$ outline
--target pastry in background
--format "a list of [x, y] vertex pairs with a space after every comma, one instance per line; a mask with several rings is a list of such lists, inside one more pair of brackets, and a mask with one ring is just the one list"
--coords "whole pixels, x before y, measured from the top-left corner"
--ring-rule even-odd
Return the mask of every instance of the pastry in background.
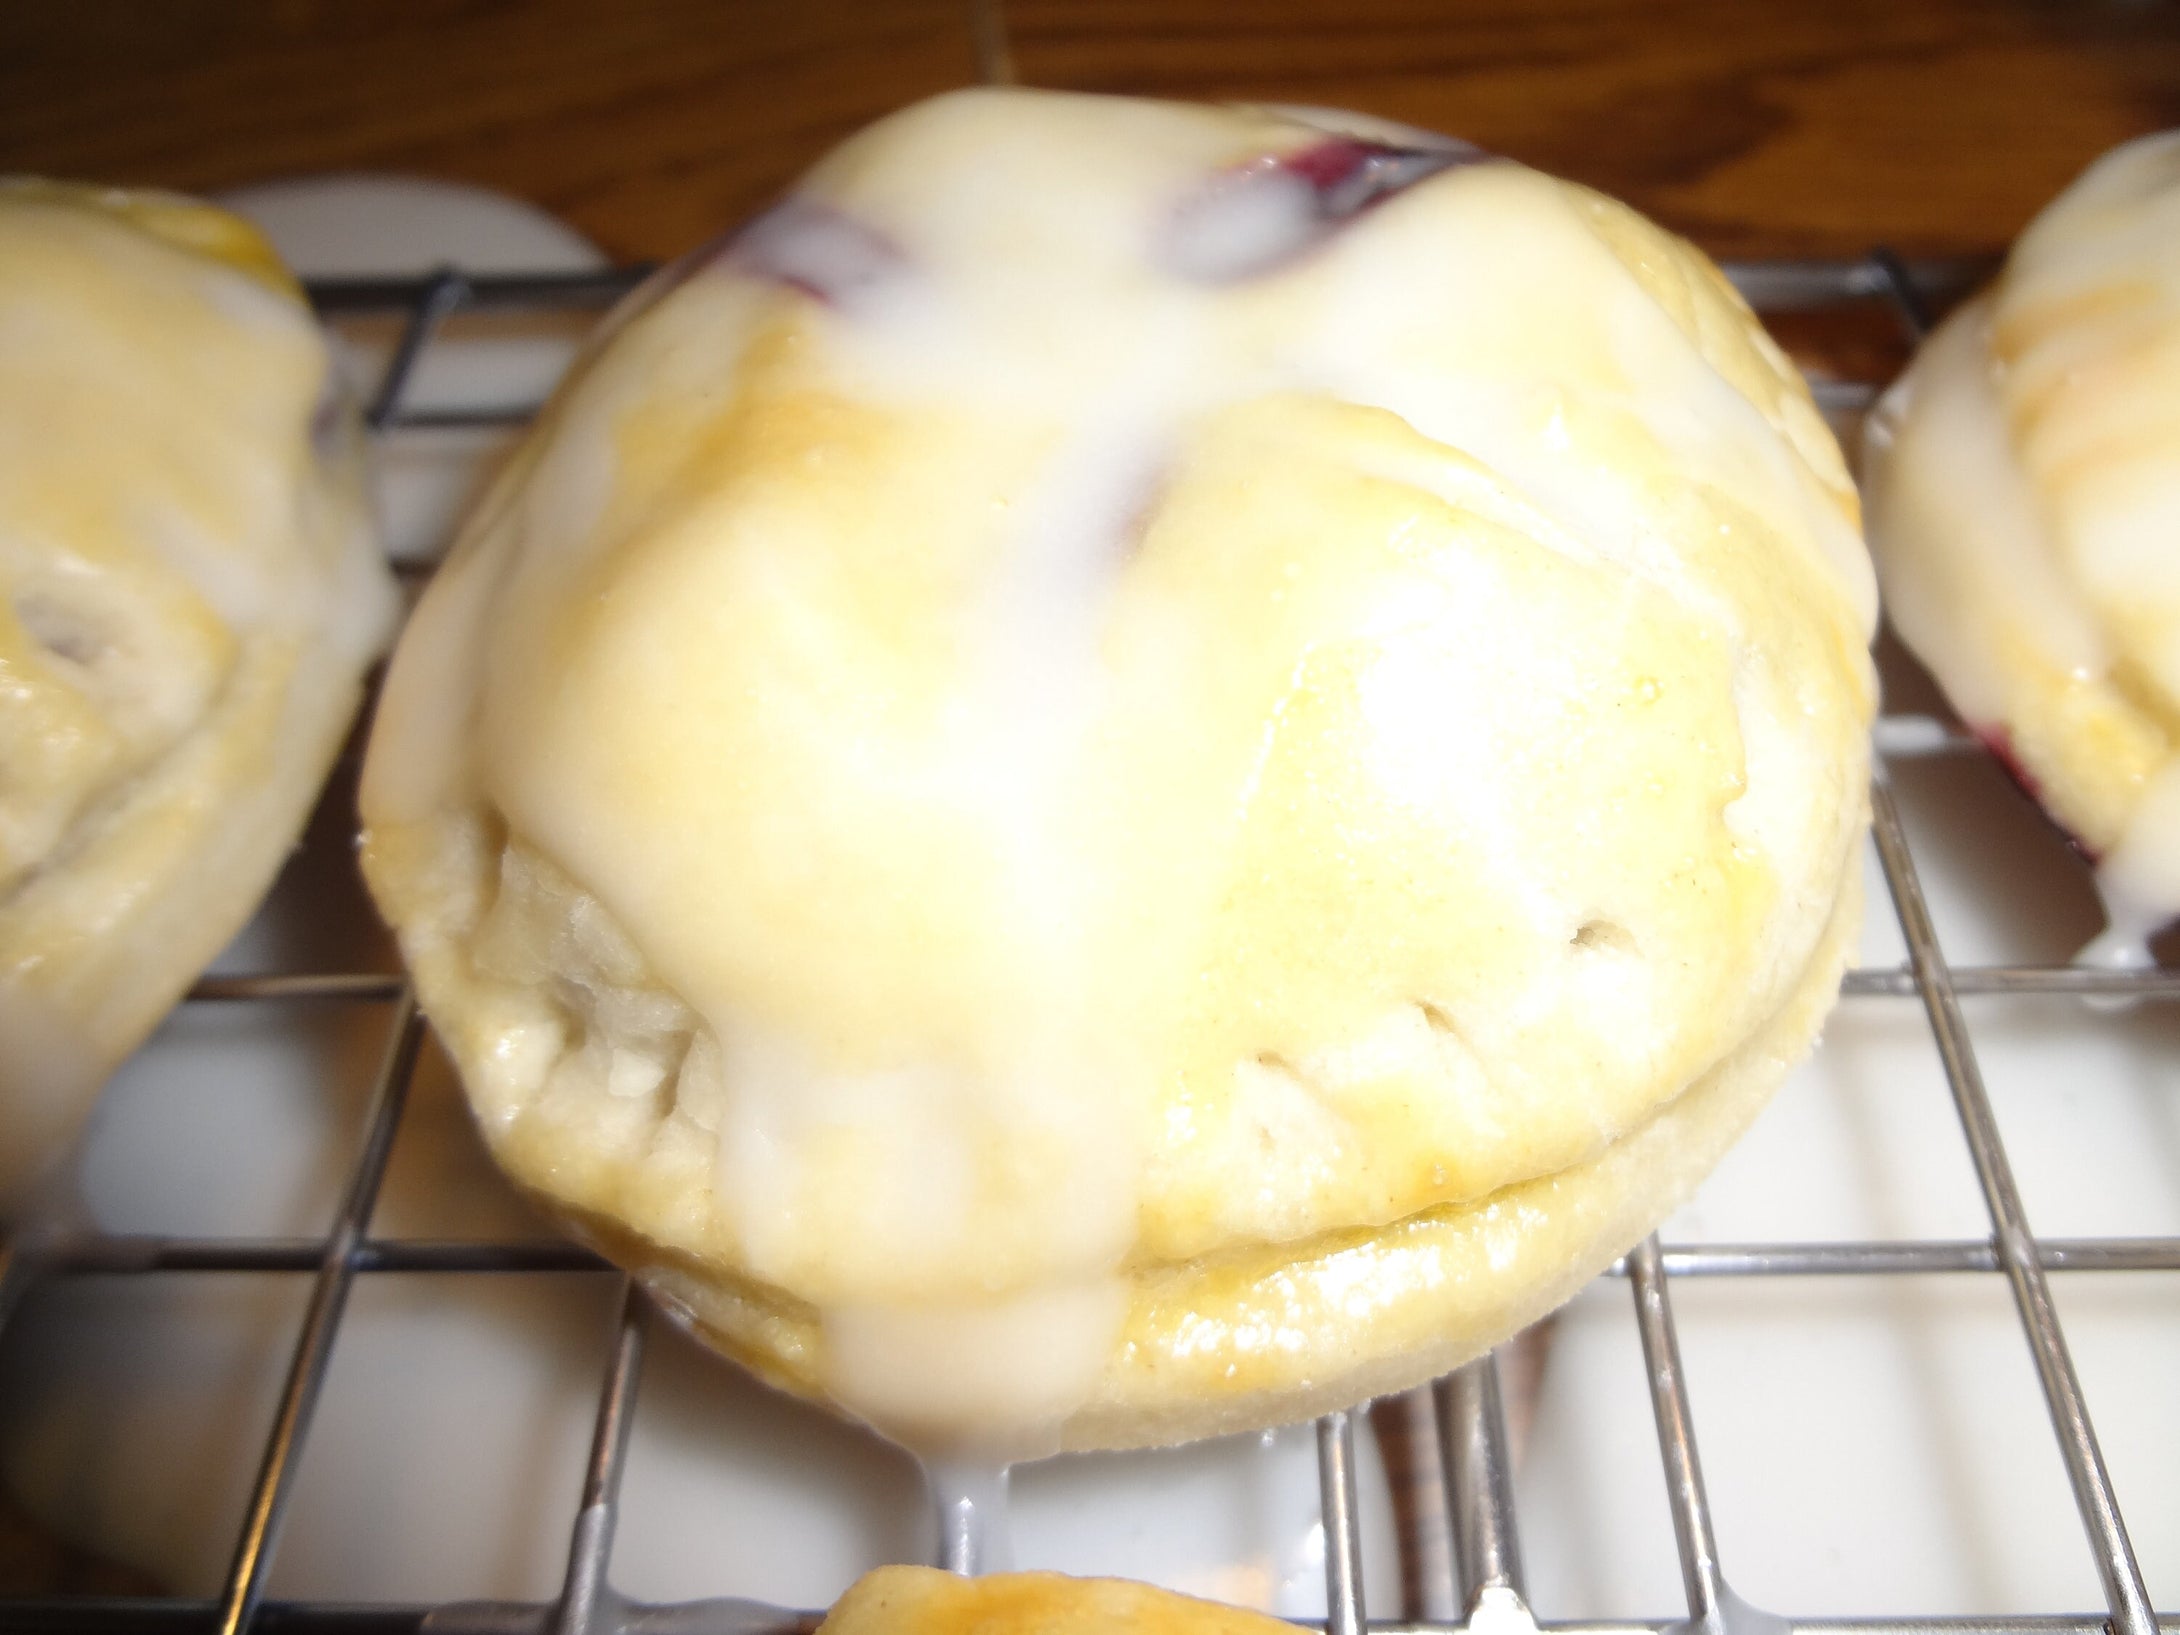
[[819, 1626], [819, 1635], [1082, 1635], [1126, 1629], [1149, 1635], [1291, 1635], [1294, 1625], [1267, 1615], [1118, 1579], [1074, 1578], [1053, 1573], [1031, 1572], [970, 1578], [927, 1567], [891, 1566], [873, 1570], [851, 1586]]
[[331, 378], [328, 347], [296, 285], [252, 227], [212, 207], [174, 196], [21, 180], [0, 182], [0, 1219], [75, 1137], [100, 1085], [252, 913], [301, 828], [359, 702], [362, 673], [390, 634], [397, 598], [366, 521], [359, 439]]
[[1875, 602], [1852, 485], [1799, 379], [1709, 262], [1613, 201], [1439, 138], [1361, 118], [981, 90], [922, 103], [849, 140], [765, 217], [631, 297], [467, 526], [396, 652], [364, 772], [365, 866], [500, 1163], [718, 1348], [913, 1444], [997, 1454], [1154, 1443], [1291, 1420], [1444, 1372], [1560, 1303], [1683, 1199], [1806, 1049], [1834, 995], [1857, 920]]
[[2101, 158], [2027, 228], [1994, 285], [1941, 324], [1871, 417], [1864, 447], [1871, 536], [1892, 621], [1960, 713], [2095, 864], [2111, 928], [2084, 957], [2127, 966], [2150, 963], [2145, 939], [2180, 908], [2180, 485], [2180, 132], [2139, 139]]

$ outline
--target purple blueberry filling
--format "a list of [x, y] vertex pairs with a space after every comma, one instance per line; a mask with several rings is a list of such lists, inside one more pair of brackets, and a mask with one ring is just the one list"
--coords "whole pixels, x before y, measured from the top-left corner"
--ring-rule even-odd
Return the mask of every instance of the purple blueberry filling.
[[1410, 148], [1348, 137], [1329, 137], [1290, 153], [1260, 157], [1225, 170], [1180, 205], [1169, 223], [1158, 253], [1162, 264], [1189, 281], [1214, 284], [1236, 282], [1269, 273], [1294, 261], [1373, 206], [1442, 171], [1479, 162], [1489, 156], [1466, 144]]

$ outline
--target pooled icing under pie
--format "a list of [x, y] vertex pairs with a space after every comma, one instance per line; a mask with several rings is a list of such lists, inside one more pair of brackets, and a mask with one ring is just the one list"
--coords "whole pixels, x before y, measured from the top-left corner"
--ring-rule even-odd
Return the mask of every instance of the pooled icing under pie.
[[819, 1635], [1032, 1635], [1090, 1635], [1124, 1628], [1145, 1635], [1285, 1635], [1293, 1626], [1267, 1615], [1119, 1579], [1078, 1578], [1039, 1572], [968, 1578], [931, 1568], [892, 1565], [869, 1572], [847, 1591], [819, 1627]]

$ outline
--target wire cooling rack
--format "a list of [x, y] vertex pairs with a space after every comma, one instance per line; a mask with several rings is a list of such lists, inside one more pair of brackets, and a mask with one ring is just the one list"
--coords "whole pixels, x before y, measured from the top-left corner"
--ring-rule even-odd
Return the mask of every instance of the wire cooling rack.
[[[1400, 1630], [1563, 1635], [1936, 1635], [2158, 1634], [2153, 1611], [2048, 1286], [2051, 1277], [2104, 1270], [2180, 1272], [2180, 1237], [2040, 1238], [2031, 1232], [1960, 1002], [1962, 995], [2027, 994], [2166, 1001], [2180, 997], [2180, 971], [1951, 963], [1939, 936], [1893, 792], [1891, 764], [1912, 757], [1985, 753], [1969, 735], [1934, 718], [1890, 716], [1879, 723], [1873, 805], [1876, 851], [1908, 952], [1904, 964], [1850, 971], [1844, 989], [1850, 1003], [1918, 1002], [1927, 1019], [1993, 1228], [1982, 1238], [1672, 1245], [1651, 1237], [1608, 1271], [1631, 1289], [1686, 1598], [1685, 1620], [1540, 1622], [1527, 1605], [1498, 1359], [1486, 1356], [1432, 1388], [1460, 1622], [1370, 1621], [1365, 1615], [1353, 1413], [1331, 1413], [1316, 1426], [1327, 1568], [1327, 1635]], [[1791, 1618], [1753, 1607], [1730, 1588], [1720, 1558], [1673, 1315], [1671, 1288], [1677, 1278], [1879, 1277], [1929, 1273], [2003, 1276], [2012, 1292], [2107, 1605], [2103, 1611], [2016, 1617]], [[806, 1630], [821, 1614], [730, 1600], [641, 1605], [615, 1592], [610, 1575], [618, 1491], [641, 1374], [647, 1311], [626, 1279], [557, 1599], [542, 1603], [366, 1604], [267, 1600], [264, 1589], [305, 1441], [358, 1275], [613, 1271], [572, 1244], [373, 1237], [370, 1225], [424, 1039], [421, 1015], [400, 979], [372, 973], [278, 971], [200, 980], [189, 1003], [303, 1006], [330, 1001], [383, 1005], [388, 1028], [360, 1148], [329, 1232], [314, 1238], [197, 1238], [59, 1230], [0, 1245], [0, 1326], [36, 1279], [197, 1272], [283, 1273], [310, 1279], [312, 1291], [221, 1595], [216, 1599], [54, 1598], [0, 1600], [0, 1629], [537, 1632], [585, 1635]], [[429, 348], [456, 314], [565, 312], [604, 308], [641, 278], [641, 269], [594, 274], [333, 281], [310, 288], [327, 318], [395, 317], [403, 327], [365, 419], [372, 434], [520, 425], [535, 406], [452, 410], [407, 407], [410, 386]], [[1856, 262], [1749, 262], [1727, 269], [1755, 307], [1770, 318], [1889, 315], [1894, 350], [1925, 332], [1929, 306], [1960, 292], [1976, 268], [1902, 263], [1882, 251]], [[1851, 416], [1870, 404], [1884, 366], [1811, 379], [1821, 406]], [[946, 1544], [949, 1565], [966, 1566], [967, 1542]]]

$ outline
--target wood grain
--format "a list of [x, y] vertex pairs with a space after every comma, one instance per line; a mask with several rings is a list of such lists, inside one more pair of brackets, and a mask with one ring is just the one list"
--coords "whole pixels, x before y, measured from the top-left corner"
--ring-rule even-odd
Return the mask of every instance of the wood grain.
[[0, 169], [204, 190], [282, 175], [361, 167], [447, 177], [504, 189], [560, 214], [624, 260], [673, 255], [753, 212], [841, 136], [896, 106], [976, 77], [966, 0], [426, 0], [67, 0], [54, 5], [0, 1]]
[[[1914, 4], [1787, 0], [1252, 0], [992, 0], [1023, 82], [1089, 90], [1346, 104], [1445, 130], [1619, 194], [1722, 254], [1855, 253], [1875, 239], [1934, 253], [1997, 248], [2091, 156], [2127, 136], [2180, 122], [2180, 9], [2115, 0], [1915, 0]], [[562, 214], [623, 258], [668, 256], [754, 210], [839, 135], [898, 104], [977, 77], [973, 0], [162, 0], [0, 1], [0, 167], [204, 189], [281, 174], [360, 166], [448, 176], [506, 189]]]
[[1014, 61], [1026, 82], [1085, 89], [1355, 106], [1453, 134], [1616, 194], [1721, 254], [1857, 253], [1875, 238], [1918, 252], [1997, 247], [2094, 155], [2124, 138], [2180, 122], [2180, 11], [2164, 6], [2026, 4], [2013, 0], [1915, 0], [1912, 4], [1726, 0], [1304, 0], [1007, 0]]

